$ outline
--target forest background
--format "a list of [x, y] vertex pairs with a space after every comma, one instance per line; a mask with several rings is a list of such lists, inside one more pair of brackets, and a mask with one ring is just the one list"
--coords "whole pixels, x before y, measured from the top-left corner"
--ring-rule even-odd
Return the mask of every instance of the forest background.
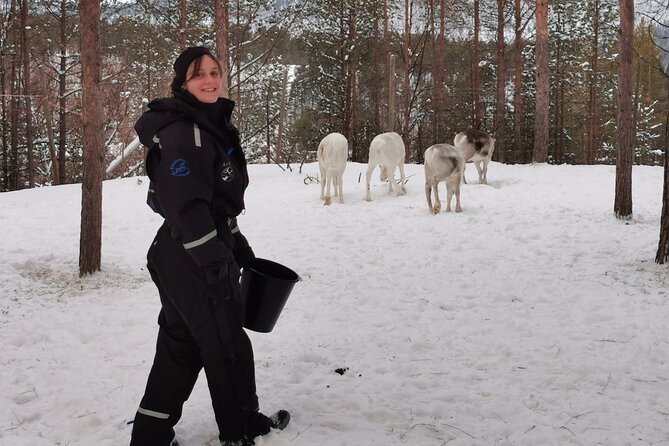
[[[335, 0], [159, 0], [101, 1], [100, 38], [102, 115], [105, 165], [121, 155], [135, 137], [132, 126], [151, 99], [169, 95], [173, 60], [184, 47], [197, 44], [218, 48], [222, 37], [229, 51], [228, 96], [237, 102], [235, 119], [250, 161], [286, 163], [313, 161], [320, 138], [336, 130], [349, 138], [351, 161], [365, 162], [370, 141], [376, 134], [393, 130], [401, 134], [407, 147], [407, 162], [421, 162], [425, 149], [436, 142], [451, 142], [455, 133], [474, 127], [496, 134], [495, 162], [526, 163], [533, 161], [536, 106], [535, 9], [538, 2], [522, 0], [372, 0], [360, 2]], [[84, 147], [79, 2], [64, 0], [1, 0], [0, 9], [0, 113], [0, 190], [13, 190], [36, 186], [81, 182]], [[618, 33], [620, 22], [617, 0], [561, 0], [548, 2], [549, 67], [549, 138], [544, 163], [615, 164]], [[660, 166], [669, 141], [669, 81], [666, 73], [668, 28], [667, 6], [656, 0], [635, 1], [633, 85], [635, 135], [634, 163]], [[143, 174], [143, 151], [138, 149], [106, 178]]]

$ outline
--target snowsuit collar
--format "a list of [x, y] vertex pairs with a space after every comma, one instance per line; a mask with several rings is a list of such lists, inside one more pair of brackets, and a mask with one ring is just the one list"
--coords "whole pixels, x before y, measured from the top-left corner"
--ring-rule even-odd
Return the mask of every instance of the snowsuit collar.
[[148, 104], [149, 110], [142, 115], [135, 125], [135, 129], [140, 138], [140, 142], [150, 148], [154, 142], [153, 138], [160, 130], [175, 121], [184, 119], [193, 122], [202, 128], [211, 133], [219, 140], [224, 140], [223, 131], [233, 130], [237, 145], [239, 142], [237, 132], [230, 123], [231, 116], [235, 102], [225, 98], [219, 98], [215, 104], [202, 104], [184, 90], [183, 94], [175, 94], [175, 97], [155, 99]]

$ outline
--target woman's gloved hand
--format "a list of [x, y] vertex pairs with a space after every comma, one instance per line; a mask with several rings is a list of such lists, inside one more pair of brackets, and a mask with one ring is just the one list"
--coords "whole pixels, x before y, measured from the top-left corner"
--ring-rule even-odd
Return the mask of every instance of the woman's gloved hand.
[[245, 236], [239, 231], [238, 231], [233, 234], [235, 244], [234, 245], [233, 254], [235, 258], [236, 263], [242, 268], [249, 266], [255, 259], [256, 257]]
[[241, 275], [240, 270], [236, 262], [231, 262], [223, 265], [217, 269], [205, 271], [208, 294], [213, 298], [221, 298], [225, 300], [241, 306], [241, 298], [240, 279]]

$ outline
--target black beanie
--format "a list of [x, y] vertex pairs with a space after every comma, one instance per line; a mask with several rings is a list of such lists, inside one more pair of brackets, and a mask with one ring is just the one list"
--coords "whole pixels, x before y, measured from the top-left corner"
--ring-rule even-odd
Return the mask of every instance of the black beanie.
[[173, 66], [175, 73], [175, 78], [173, 84], [180, 86], [184, 84], [186, 80], [187, 69], [194, 60], [204, 55], [208, 55], [214, 58], [214, 57], [208, 48], [200, 46], [195, 47], [190, 47], [183, 51], [174, 62]]

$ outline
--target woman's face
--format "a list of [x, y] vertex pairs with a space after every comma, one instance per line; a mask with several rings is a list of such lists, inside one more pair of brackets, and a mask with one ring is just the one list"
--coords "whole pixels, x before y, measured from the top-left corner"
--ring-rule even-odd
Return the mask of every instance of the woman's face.
[[194, 96], [200, 102], [209, 104], [214, 103], [218, 100], [221, 91], [222, 81], [221, 74], [215, 61], [210, 57], [205, 55], [202, 58], [198, 72], [194, 74], [195, 62], [191, 63], [188, 69], [186, 76], [185, 90]]

